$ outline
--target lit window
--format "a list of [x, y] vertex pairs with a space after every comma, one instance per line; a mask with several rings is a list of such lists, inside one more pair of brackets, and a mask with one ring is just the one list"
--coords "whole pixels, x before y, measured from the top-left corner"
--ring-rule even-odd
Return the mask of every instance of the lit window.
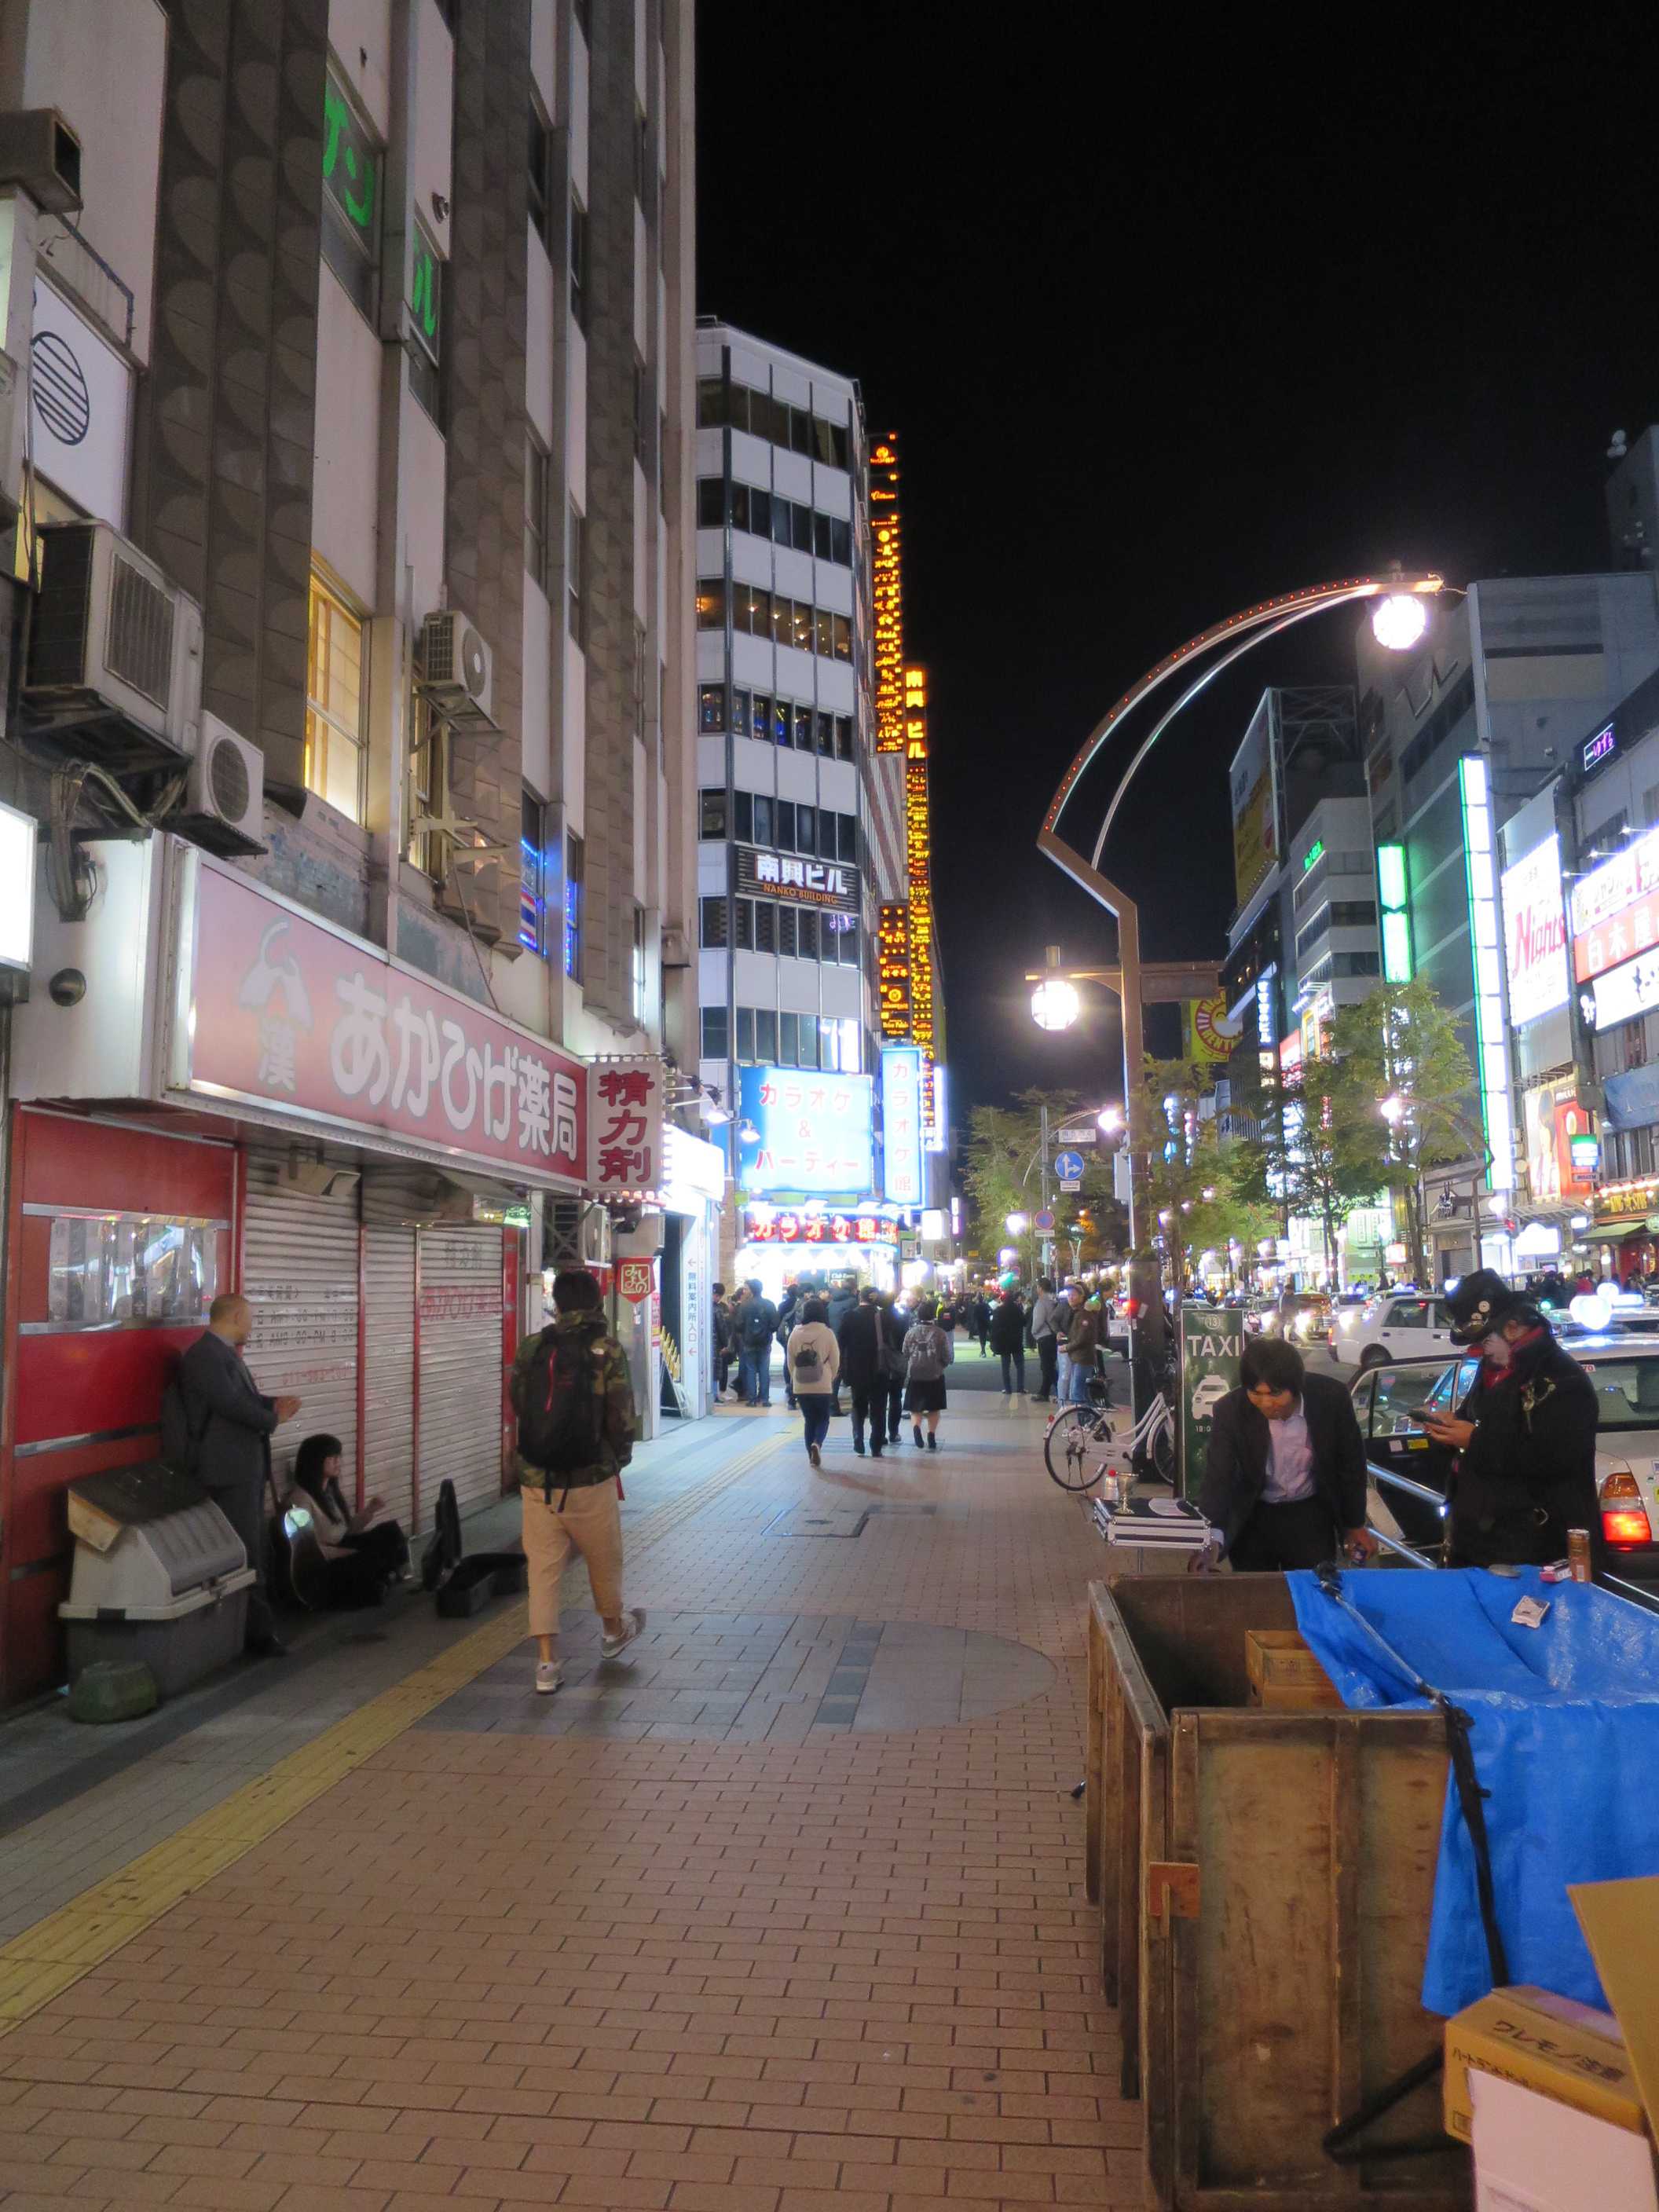
[[564, 904], [564, 967], [566, 975], [579, 983], [582, 979], [583, 951], [582, 916], [585, 876], [584, 840], [572, 832], [566, 838], [566, 878]]
[[633, 909], [633, 937], [630, 967], [632, 1012], [635, 1023], [642, 1025], [646, 1018], [647, 983], [646, 919], [644, 909], [637, 905]]
[[313, 573], [310, 582], [307, 693], [304, 769], [305, 787], [356, 823], [363, 817], [363, 624]]
[[520, 943], [538, 954], [545, 951], [545, 807], [527, 787], [521, 793], [521, 850]]

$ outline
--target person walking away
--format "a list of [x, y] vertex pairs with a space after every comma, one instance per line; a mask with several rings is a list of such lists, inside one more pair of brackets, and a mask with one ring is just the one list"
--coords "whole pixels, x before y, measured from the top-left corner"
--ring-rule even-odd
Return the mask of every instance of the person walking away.
[[785, 1358], [793, 1392], [803, 1414], [804, 1438], [809, 1460], [813, 1467], [821, 1465], [821, 1448], [828, 1431], [833, 1388], [840, 1366], [840, 1352], [836, 1336], [828, 1326], [826, 1301], [816, 1296], [802, 1300], [800, 1317], [787, 1340]]
[[[781, 1346], [786, 1344], [799, 1318], [807, 1288], [799, 1277], [787, 1279], [778, 1306], [776, 1340]], [[786, 1357], [784, 1367], [784, 1382], [786, 1405], [792, 1411], [795, 1409], [795, 1401], [788, 1362]]]
[[1222, 1551], [1237, 1572], [1310, 1570], [1337, 1557], [1340, 1551], [1366, 1557], [1377, 1547], [1366, 1526], [1367, 1472], [1364, 1443], [1347, 1388], [1334, 1377], [1307, 1372], [1301, 1352], [1280, 1338], [1264, 1334], [1245, 1340], [1239, 1383], [1215, 1408], [1198, 1503], [1206, 1518], [1219, 1533]]
[[970, 1321], [973, 1337], [977, 1341], [981, 1357], [988, 1357], [990, 1347], [989, 1338], [994, 1310], [982, 1291], [972, 1301]]
[[712, 1287], [711, 1335], [715, 1370], [715, 1398], [717, 1401], [726, 1396], [733, 1350], [730, 1312], [724, 1284], [716, 1282]]
[[953, 1361], [954, 1352], [951, 1336], [939, 1322], [933, 1301], [924, 1299], [919, 1304], [916, 1319], [907, 1334], [902, 1348], [906, 1375], [905, 1406], [912, 1416], [913, 1442], [918, 1449], [923, 1444], [922, 1418], [927, 1421], [927, 1448], [936, 1452], [938, 1423], [946, 1403], [945, 1370]]
[[845, 1377], [850, 1391], [853, 1442], [854, 1455], [864, 1455], [866, 1422], [870, 1425], [870, 1452], [872, 1458], [883, 1455], [887, 1390], [886, 1358], [889, 1348], [884, 1316], [875, 1286], [866, 1285], [856, 1304], [844, 1316], [837, 1334], [841, 1374]]
[[1598, 1406], [1593, 1381], [1559, 1345], [1539, 1307], [1483, 1268], [1463, 1277], [1447, 1301], [1454, 1341], [1481, 1349], [1482, 1359], [1474, 1383], [1455, 1413], [1433, 1409], [1422, 1416], [1422, 1426], [1432, 1442], [1457, 1454], [1450, 1486], [1447, 1565], [1547, 1565], [1566, 1555], [1568, 1530], [1579, 1528], [1589, 1533], [1593, 1565], [1601, 1567], [1604, 1547], [1595, 1462]]
[[534, 1689], [543, 1695], [556, 1692], [563, 1680], [559, 1654], [560, 1580], [572, 1547], [581, 1554], [603, 1630], [602, 1656], [618, 1658], [645, 1627], [645, 1611], [623, 1606], [623, 1558], [619, 1474], [631, 1456], [635, 1429], [634, 1397], [624, 1350], [605, 1330], [599, 1281], [588, 1269], [561, 1270], [553, 1284], [554, 1322], [519, 1346], [508, 1388], [518, 1423], [524, 1549], [528, 1568], [530, 1632], [538, 1645]]
[[1098, 1355], [1103, 1326], [1099, 1310], [1086, 1304], [1081, 1285], [1067, 1285], [1069, 1319], [1066, 1343], [1067, 1366], [1066, 1394], [1068, 1402], [1086, 1406], [1091, 1402], [1090, 1384], [1098, 1370]]
[[1025, 1311], [1017, 1293], [1012, 1289], [1005, 1291], [990, 1319], [988, 1330], [989, 1348], [999, 1355], [1005, 1403], [1010, 1402], [1016, 1393], [1022, 1400], [1025, 1395]]
[[1055, 1330], [1057, 1301], [1052, 1282], [1047, 1276], [1039, 1276], [1027, 1320], [1028, 1339], [1037, 1354], [1039, 1365], [1039, 1390], [1035, 1394], [1036, 1402], [1047, 1403], [1056, 1395], [1058, 1345]]
[[325, 1593], [329, 1604], [351, 1607], [379, 1603], [391, 1582], [409, 1577], [410, 1548], [406, 1535], [396, 1521], [379, 1521], [385, 1500], [372, 1495], [360, 1513], [348, 1506], [341, 1486], [343, 1451], [340, 1438], [325, 1433], [305, 1437], [295, 1455], [287, 1513], [300, 1503], [309, 1516], [309, 1528], [323, 1563]]
[[[860, 1302], [855, 1276], [842, 1273], [830, 1283], [827, 1297], [828, 1324], [839, 1340], [842, 1323]], [[832, 1413], [838, 1417], [841, 1412], [841, 1376], [839, 1373], [832, 1389]]]
[[887, 1443], [897, 1443], [900, 1431], [905, 1380], [902, 1344], [912, 1318], [907, 1308], [888, 1291], [879, 1295], [884, 1339], [882, 1388], [878, 1388], [872, 1417], [878, 1429], [884, 1415]]
[[276, 1637], [268, 1595], [265, 1503], [270, 1473], [270, 1437], [276, 1428], [298, 1413], [302, 1401], [293, 1395], [269, 1396], [258, 1391], [245, 1364], [245, 1348], [252, 1332], [252, 1310], [245, 1297], [228, 1292], [212, 1301], [207, 1328], [180, 1358], [173, 1407], [163, 1409], [163, 1455], [196, 1479], [220, 1508], [240, 1540], [257, 1580], [249, 1590], [245, 1648], [259, 1656], [282, 1656], [288, 1649]]
[[750, 1279], [745, 1285], [747, 1294], [739, 1314], [740, 1369], [744, 1399], [750, 1407], [770, 1405], [772, 1345], [778, 1326], [778, 1308], [765, 1296], [759, 1279]]

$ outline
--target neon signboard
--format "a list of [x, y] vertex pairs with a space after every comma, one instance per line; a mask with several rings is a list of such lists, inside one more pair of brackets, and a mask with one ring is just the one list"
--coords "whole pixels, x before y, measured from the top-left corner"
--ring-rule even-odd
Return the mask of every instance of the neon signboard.
[[903, 1043], [884, 1046], [880, 1055], [883, 1108], [883, 1191], [887, 1200], [906, 1207], [920, 1206], [922, 1199], [924, 1085], [928, 1073], [920, 1048]]
[[872, 566], [875, 708], [878, 752], [897, 753], [905, 750], [902, 610], [901, 529], [898, 495], [899, 471], [895, 436], [880, 441], [870, 455], [870, 503], [872, 544]]
[[869, 1075], [753, 1066], [741, 1068], [738, 1182], [750, 1197], [833, 1198], [854, 1204], [869, 1195], [873, 1187], [872, 1079]]

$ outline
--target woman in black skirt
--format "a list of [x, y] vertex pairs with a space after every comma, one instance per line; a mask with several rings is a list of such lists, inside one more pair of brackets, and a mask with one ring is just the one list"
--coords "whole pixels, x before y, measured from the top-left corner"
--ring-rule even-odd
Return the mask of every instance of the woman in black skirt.
[[936, 1302], [927, 1298], [919, 1304], [915, 1321], [904, 1337], [902, 1350], [906, 1381], [905, 1404], [912, 1417], [913, 1441], [916, 1447], [923, 1445], [922, 1417], [927, 1417], [927, 1449], [937, 1451], [937, 1425], [946, 1402], [945, 1371], [953, 1360], [953, 1346], [948, 1333], [938, 1323]]

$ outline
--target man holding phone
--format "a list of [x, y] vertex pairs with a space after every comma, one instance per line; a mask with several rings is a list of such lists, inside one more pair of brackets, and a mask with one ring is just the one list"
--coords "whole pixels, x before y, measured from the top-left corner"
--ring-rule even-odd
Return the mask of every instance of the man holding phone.
[[1347, 1389], [1334, 1377], [1308, 1374], [1301, 1352], [1280, 1337], [1262, 1335], [1247, 1340], [1241, 1362], [1241, 1386], [1223, 1398], [1214, 1413], [1199, 1504], [1207, 1521], [1222, 1533], [1222, 1549], [1236, 1571], [1312, 1569], [1345, 1553], [1358, 1562], [1377, 1548], [1365, 1523], [1367, 1476], [1364, 1443]]
[[1569, 1528], [1589, 1531], [1594, 1559], [1599, 1564], [1602, 1541], [1595, 1471], [1596, 1396], [1590, 1377], [1560, 1346], [1538, 1307], [1489, 1269], [1464, 1276], [1446, 1300], [1455, 1341], [1482, 1351], [1480, 1373], [1455, 1413], [1435, 1409], [1424, 1413], [1421, 1426], [1432, 1443], [1455, 1453], [1446, 1564], [1454, 1567], [1549, 1563], [1566, 1556]]

